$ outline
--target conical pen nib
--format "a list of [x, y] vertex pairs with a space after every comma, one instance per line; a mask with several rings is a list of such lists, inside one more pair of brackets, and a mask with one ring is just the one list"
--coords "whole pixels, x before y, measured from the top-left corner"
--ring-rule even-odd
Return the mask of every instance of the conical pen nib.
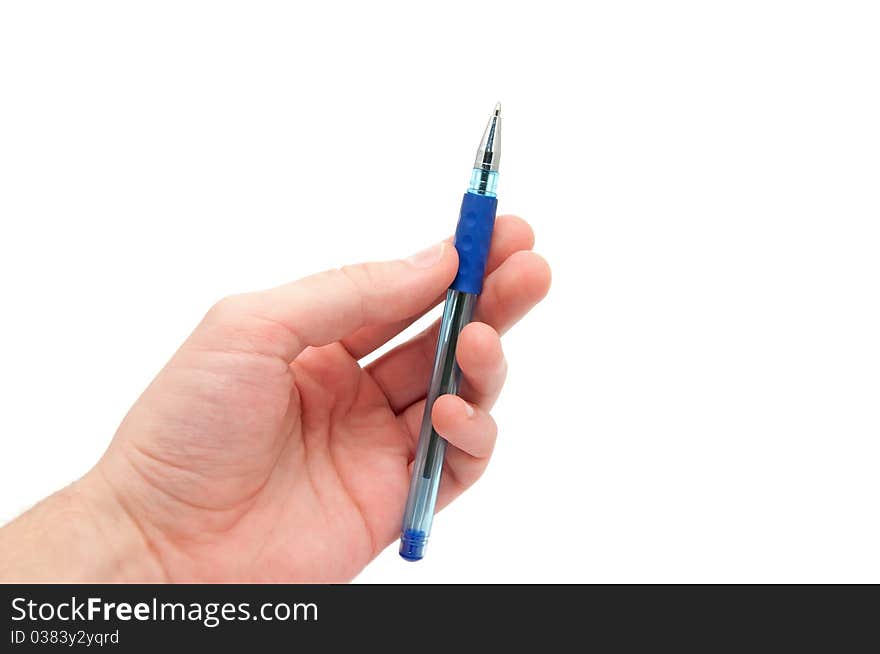
[[474, 168], [490, 171], [498, 171], [500, 161], [501, 103], [497, 102], [487, 125], [475, 158]]

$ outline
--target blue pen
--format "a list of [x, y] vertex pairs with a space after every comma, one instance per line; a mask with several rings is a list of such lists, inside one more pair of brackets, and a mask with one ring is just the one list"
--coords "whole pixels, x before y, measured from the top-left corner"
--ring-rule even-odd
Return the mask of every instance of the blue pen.
[[471, 320], [478, 295], [481, 291], [497, 207], [496, 190], [499, 164], [500, 108], [499, 102], [493, 111], [477, 152], [469, 187], [462, 201], [454, 242], [459, 258], [458, 272], [447, 293], [440, 327], [431, 380], [427, 391], [426, 402], [403, 521], [399, 554], [406, 560], [415, 561], [422, 559], [432, 524], [447, 443], [433, 428], [431, 414], [434, 401], [442, 394], [457, 394], [461, 375], [456, 359], [456, 344], [460, 332]]

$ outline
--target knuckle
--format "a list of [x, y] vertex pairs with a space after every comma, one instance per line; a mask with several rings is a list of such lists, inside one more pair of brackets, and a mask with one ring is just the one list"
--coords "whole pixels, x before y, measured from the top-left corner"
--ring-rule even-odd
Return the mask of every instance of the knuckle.
[[206, 315], [206, 321], [213, 324], [230, 324], [240, 322], [246, 314], [246, 309], [247, 301], [244, 295], [239, 294], [225, 297], [216, 302], [208, 311]]
[[357, 298], [356, 305], [360, 313], [362, 322], [367, 313], [372, 294], [369, 282], [369, 273], [366, 273], [367, 265], [348, 265], [338, 269], [339, 274], [351, 287], [353, 296]]
[[348, 283], [352, 285], [355, 291], [363, 295], [370, 295], [376, 287], [378, 281], [371, 264], [359, 264], [357, 265], [345, 265], [338, 269], [340, 274], [345, 278]]

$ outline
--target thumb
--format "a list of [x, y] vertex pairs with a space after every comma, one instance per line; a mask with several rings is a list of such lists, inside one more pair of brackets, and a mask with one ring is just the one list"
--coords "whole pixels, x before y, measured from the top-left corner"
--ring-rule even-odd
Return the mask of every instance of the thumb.
[[204, 347], [240, 348], [280, 357], [292, 362], [307, 346], [321, 346], [337, 341], [365, 326], [399, 321], [423, 312], [451, 283], [457, 271], [457, 252], [449, 241], [443, 241], [406, 259], [350, 265], [317, 274], [268, 290], [232, 296], [217, 302], [193, 337]]

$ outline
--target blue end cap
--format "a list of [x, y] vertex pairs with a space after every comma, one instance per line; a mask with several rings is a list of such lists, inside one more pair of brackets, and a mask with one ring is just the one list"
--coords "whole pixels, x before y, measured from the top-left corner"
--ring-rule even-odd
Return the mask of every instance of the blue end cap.
[[463, 197], [454, 242], [459, 258], [458, 272], [450, 288], [461, 292], [477, 294], [481, 292], [485, 270], [494, 224], [497, 205], [497, 198], [466, 192]]
[[400, 556], [408, 561], [417, 561], [423, 559], [427, 539], [426, 532], [408, 529], [401, 534], [401, 540], [399, 552]]

